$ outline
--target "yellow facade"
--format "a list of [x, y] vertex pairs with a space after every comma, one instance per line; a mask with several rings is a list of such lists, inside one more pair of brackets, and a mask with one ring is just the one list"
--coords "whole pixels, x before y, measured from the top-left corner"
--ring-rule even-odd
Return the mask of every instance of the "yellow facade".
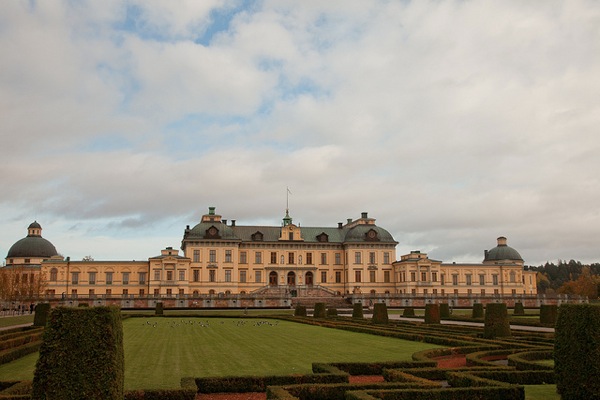
[[485, 260], [480, 264], [447, 264], [427, 258], [427, 254], [416, 251], [402, 256], [397, 262], [395, 249], [397, 244], [389, 232], [375, 224], [375, 220], [364, 213], [356, 220], [349, 219], [335, 227], [302, 227], [295, 224], [287, 212], [280, 226], [259, 226], [237, 225], [235, 220], [228, 222], [211, 207], [196, 226], [186, 226], [181, 244], [182, 254], [170, 247], [162, 250], [160, 255], [143, 261], [74, 261], [57, 256], [39, 260], [40, 269], [47, 279], [47, 295], [56, 298], [161, 298], [165, 297], [190, 298], [212, 295], [258, 294], [289, 295], [403, 295], [427, 296], [432, 295], [537, 295], [535, 273], [524, 270], [523, 261], [515, 250], [506, 246], [506, 238], [499, 238], [497, 247], [485, 253]]

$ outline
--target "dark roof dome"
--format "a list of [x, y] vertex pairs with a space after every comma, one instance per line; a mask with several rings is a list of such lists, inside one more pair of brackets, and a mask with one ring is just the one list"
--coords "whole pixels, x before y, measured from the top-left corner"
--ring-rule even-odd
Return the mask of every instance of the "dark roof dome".
[[496, 247], [490, 250], [486, 250], [484, 253], [484, 261], [496, 261], [505, 260], [524, 261], [518, 251], [511, 247], [507, 245], [507, 241], [506, 237], [499, 237], [497, 240], [498, 244]]
[[395, 242], [395, 241], [391, 234], [386, 230], [382, 228], [375, 225], [369, 224], [359, 224], [349, 229], [345, 237], [345, 242], [364, 242], [365, 240], [370, 241]]
[[41, 225], [35, 221], [28, 226], [28, 236], [16, 242], [9, 250], [6, 258], [16, 258], [20, 257], [33, 258], [49, 258], [58, 254], [58, 253], [55, 247], [52, 243], [41, 236]]

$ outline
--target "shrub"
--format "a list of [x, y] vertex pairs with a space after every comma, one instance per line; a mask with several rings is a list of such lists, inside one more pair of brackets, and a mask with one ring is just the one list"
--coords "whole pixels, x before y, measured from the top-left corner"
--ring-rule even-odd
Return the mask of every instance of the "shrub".
[[155, 315], [162, 315], [164, 314], [163, 303], [161, 302], [157, 302], [155, 308]]
[[356, 303], [353, 305], [353, 309], [352, 318], [357, 319], [363, 319], [364, 317], [363, 311], [363, 307], [362, 303]]
[[558, 305], [541, 305], [540, 310], [540, 322], [541, 324], [554, 326], [556, 324], [558, 312]]
[[306, 317], [307, 315], [307, 311], [306, 306], [298, 305], [297, 305], [294, 312], [294, 316]]
[[314, 307], [314, 315], [313, 313], [314, 318], [325, 318], [326, 316], [326, 304], [324, 303], [316, 303]]
[[449, 318], [450, 316], [450, 308], [448, 303], [441, 303], [439, 304], [440, 314], [440, 318]]
[[413, 307], [407, 307], [403, 309], [403, 313], [402, 316], [405, 317], [413, 317], [415, 316], [415, 312]]
[[328, 308], [327, 311], [327, 317], [334, 317], [338, 315], [337, 310], [336, 308]]
[[190, 389], [155, 389], [153, 390], [138, 390], [128, 391], [124, 393], [124, 400], [194, 400], [196, 396], [196, 390]]
[[585, 304], [564, 304], [559, 307], [558, 317], [555, 329], [555, 342], [554, 355], [557, 390], [563, 400], [582, 399], [600, 399], [600, 364], [597, 360], [600, 360], [600, 306]]
[[375, 303], [374, 306], [373, 310], [372, 323], [375, 324], [388, 324], [389, 320], [388, 314], [387, 307], [385, 303]]
[[43, 337], [43, 341], [33, 380], [32, 400], [59, 399], [123, 399], [124, 375], [123, 332], [120, 310], [115, 307], [73, 308], [58, 307], [51, 311]]
[[484, 324], [484, 337], [490, 339], [497, 337], [502, 337], [511, 336], [511, 332], [509, 322], [506, 304], [504, 303], [489, 303], [486, 308]]
[[40, 303], [35, 306], [34, 324], [33, 322], [34, 327], [35, 326], [45, 326], [47, 322], [47, 318], [50, 311], [51, 307], [49, 303]]
[[525, 311], [524, 308], [523, 303], [520, 302], [516, 302], [514, 308], [513, 315], [525, 315]]
[[439, 324], [440, 322], [440, 305], [438, 304], [426, 304], [425, 309], [425, 315], [424, 322], [427, 324]]
[[484, 311], [483, 304], [481, 303], [474, 303], [473, 305], [472, 314], [472, 318], [483, 318], [484, 316]]

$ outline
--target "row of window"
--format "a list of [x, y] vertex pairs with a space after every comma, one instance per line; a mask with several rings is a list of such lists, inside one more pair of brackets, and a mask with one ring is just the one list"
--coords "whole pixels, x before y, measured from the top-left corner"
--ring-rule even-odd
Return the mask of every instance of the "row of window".
[[[302, 255], [297, 255], [293, 252], [287, 252], [287, 264], [303, 264]], [[239, 264], [248, 264], [248, 251], [239, 251]], [[262, 252], [258, 251], [254, 253], [254, 264], [263, 264]], [[306, 252], [305, 264], [310, 265], [314, 265], [313, 252]], [[209, 262], [214, 263], [218, 262], [216, 250], [209, 250]], [[354, 253], [354, 264], [362, 264], [362, 252], [358, 251]], [[328, 253], [322, 252], [320, 255], [320, 265], [328, 265]], [[224, 259], [225, 263], [232, 263], [232, 250], [225, 250]], [[196, 263], [200, 262], [200, 250], [197, 249], [193, 251], [192, 261]], [[270, 264], [277, 264], [278, 260], [278, 256], [277, 252], [270, 252]], [[341, 253], [334, 253], [334, 265], [342, 265]], [[369, 264], [376, 264], [376, 252], [369, 252]], [[383, 252], [383, 264], [390, 264], [390, 252]], [[286, 264], [286, 259], [285, 255], [280, 255], [280, 264]]]
[[[465, 274], [465, 285], [473, 285], [473, 274]], [[459, 274], [452, 274], [451, 277], [452, 281], [452, 285], [459, 285]], [[486, 274], [479, 274], [479, 285], [486, 285]], [[492, 285], [499, 285], [499, 274], [492, 274]], [[516, 283], [516, 272], [511, 271], [509, 275], [509, 279], [510, 283]], [[427, 275], [427, 272], [421, 272], [420, 281], [423, 282], [429, 282]], [[438, 282], [438, 272], [431, 272], [431, 282]], [[410, 272], [410, 282], [416, 282], [417, 273], [413, 271], [414, 272]], [[400, 282], [406, 282], [406, 272], [400, 272]], [[441, 285], [445, 285], [445, 273], [440, 275], [441, 280], [440, 281]], [[525, 282], [525, 278], [524, 275], [522, 281], [523, 285]], [[530, 282], [532, 279], [530, 276]]]
[[[480, 291], [480, 295], [484, 296], [488, 293], [486, 293], [486, 289], [481, 289]], [[499, 289], [495, 288], [497, 289], [493, 289], [493, 294], [495, 295], [499, 295]], [[423, 289], [422, 294], [426, 295], [430, 294], [428, 290], [429, 289]], [[471, 295], [474, 294], [472, 289], [467, 289], [467, 295]], [[517, 292], [517, 290], [515, 289], [511, 289], [512, 296], [516, 296]], [[440, 289], [440, 293], [438, 294], [443, 295], [442, 296], [446, 295], [445, 289]], [[439, 293], [437, 289], [433, 289], [431, 293], [431, 294], [436, 295]], [[417, 293], [417, 289], [412, 289], [411, 294], [415, 295], [420, 293]], [[459, 295], [459, 290], [454, 288], [453, 293], [455, 295]], [[403, 293], [402, 290], [401, 293]], [[522, 292], [525, 293], [525, 291]]]
[[[105, 272], [105, 285], [112, 285], [114, 281], [114, 272]], [[97, 272], [88, 272], [88, 284], [93, 285], [97, 284]], [[80, 278], [80, 272], [71, 272], [71, 284], [79, 284]], [[130, 272], [122, 272], [121, 284], [126, 285], [130, 283]], [[138, 284], [145, 284], [146, 280], [147, 272], [138, 272]], [[58, 277], [58, 272], [54, 269], [50, 273], [50, 282], [56, 282]]]

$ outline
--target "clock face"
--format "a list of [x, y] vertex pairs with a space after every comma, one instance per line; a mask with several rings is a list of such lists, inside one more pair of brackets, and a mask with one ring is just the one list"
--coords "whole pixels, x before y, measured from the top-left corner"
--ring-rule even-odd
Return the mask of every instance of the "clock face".
[[376, 232], [372, 230], [368, 232], [368, 237], [372, 239], [376, 237]]
[[217, 229], [215, 227], [211, 227], [209, 230], [209, 234], [213, 236], [217, 234]]

